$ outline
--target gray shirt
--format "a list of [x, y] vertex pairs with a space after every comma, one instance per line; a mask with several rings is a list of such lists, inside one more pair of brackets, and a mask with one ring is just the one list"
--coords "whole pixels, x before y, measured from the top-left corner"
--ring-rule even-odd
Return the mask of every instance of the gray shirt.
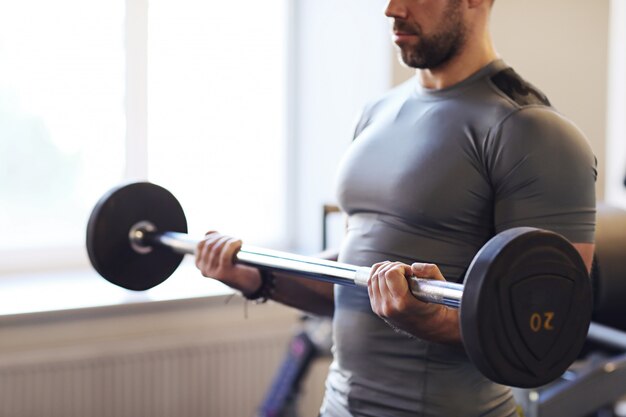
[[[552, 108], [544, 95], [522, 79], [501, 61], [495, 61], [459, 84], [442, 90], [424, 90], [415, 78], [400, 86], [366, 108], [357, 127], [353, 144], [340, 165], [337, 180], [338, 201], [348, 216], [347, 234], [340, 252], [340, 261], [365, 266], [384, 260], [395, 260], [408, 263], [419, 261], [437, 263], [448, 281], [461, 282], [474, 255], [495, 233], [517, 226], [533, 226], [552, 230], [575, 242], [593, 242], [595, 223], [595, 196], [596, 162], [587, 140], [575, 126]], [[392, 417], [419, 416], [515, 416], [515, 406], [509, 388], [495, 384], [483, 377], [469, 361], [462, 349], [433, 343], [396, 332], [371, 311], [367, 289], [335, 286], [334, 359], [327, 380], [322, 416], [351, 416]]]

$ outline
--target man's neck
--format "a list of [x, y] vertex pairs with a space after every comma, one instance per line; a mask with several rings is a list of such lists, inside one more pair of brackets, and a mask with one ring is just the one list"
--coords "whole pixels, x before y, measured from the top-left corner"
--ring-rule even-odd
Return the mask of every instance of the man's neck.
[[488, 35], [475, 42], [469, 42], [460, 53], [438, 68], [430, 69], [418, 69], [417, 74], [423, 87], [427, 89], [442, 89], [456, 84], [464, 80], [488, 64], [498, 58], [491, 40]]

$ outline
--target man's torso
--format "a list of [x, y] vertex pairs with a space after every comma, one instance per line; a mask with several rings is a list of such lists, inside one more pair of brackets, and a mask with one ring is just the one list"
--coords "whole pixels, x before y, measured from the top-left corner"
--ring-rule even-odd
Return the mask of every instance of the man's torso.
[[[502, 171], [502, 162], [492, 163], [495, 158], [507, 158], [493, 142], [500, 139], [493, 132], [507, 117], [525, 107], [544, 107], [547, 103], [540, 93], [527, 94], [523, 106], [515, 102], [514, 93], [506, 91], [507, 82], [515, 84], [516, 79], [496, 78], [507, 68], [501, 61], [497, 61], [458, 85], [435, 93], [419, 92], [414, 80], [400, 87], [369, 108], [359, 124], [354, 141], [339, 170], [337, 184], [338, 198], [343, 210], [349, 215], [347, 232], [340, 254], [340, 261], [365, 266], [384, 260], [411, 262], [419, 261], [437, 263], [447, 280], [459, 282], [475, 254], [485, 242], [504, 226], [496, 220], [497, 195], [499, 188], [508, 193], [518, 185], [508, 187], [494, 184], [494, 174]], [[367, 291], [359, 288], [335, 287], [334, 348], [335, 359], [328, 378], [325, 407], [329, 416], [341, 416], [346, 409], [356, 416], [513, 416], [515, 407], [509, 389], [494, 384], [479, 374], [461, 349], [431, 343], [396, 332], [371, 311]], [[508, 163], [514, 166], [520, 163], [513, 160]]]

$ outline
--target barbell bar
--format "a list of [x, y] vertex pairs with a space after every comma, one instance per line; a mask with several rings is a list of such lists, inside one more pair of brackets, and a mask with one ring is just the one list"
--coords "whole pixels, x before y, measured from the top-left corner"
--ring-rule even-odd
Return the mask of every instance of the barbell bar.
[[[585, 340], [592, 310], [592, 291], [585, 265], [577, 251], [564, 237], [552, 232], [534, 228], [524, 227], [506, 230], [493, 237], [480, 249], [471, 262], [465, 276], [464, 284], [410, 277], [409, 282], [412, 294], [418, 299], [460, 309], [461, 333], [465, 349], [470, 359], [485, 376], [496, 382], [517, 387], [535, 387], [548, 383], [562, 374], [576, 358]], [[169, 191], [155, 184], [143, 182], [122, 185], [111, 190], [98, 201], [89, 219], [86, 240], [89, 257], [94, 268], [108, 281], [131, 290], [145, 290], [160, 284], [172, 274], [186, 254], [195, 254], [199, 241], [187, 235], [186, 217], [179, 203]], [[252, 266], [290, 272], [296, 275], [341, 285], [366, 287], [371, 267], [357, 266], [244, 245], [234, 261]]]
[[[339, 285], [367, 287], [372, 267], [361, 267], [348, 264], [311, 257], [295, 255], [291, 253], [244, 245], [235, 256], [235, 262], [255, 267], [262, 267], [300, 274], [314, 280], [323, 281]], [[190, 237], [186, 234], [175, 232], [158, 232], [154, 226], [141, 222], [132, 228], [129, 237], [132, 245], [141, 248], [150, 248], [156, 245], [168, 247], [176, 253], [182, 254], [196, 255], [199, 241]], [[430, 280], [412, 276], [408, 278], [412, 294], [419, 300], [445, 305], [454, 308], [459, 308], [462, 297], [463, 285], [451, 282]]]

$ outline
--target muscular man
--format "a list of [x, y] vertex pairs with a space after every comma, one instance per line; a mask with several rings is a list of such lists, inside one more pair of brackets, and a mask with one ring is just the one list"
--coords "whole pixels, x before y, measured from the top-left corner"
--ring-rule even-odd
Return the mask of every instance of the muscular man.
[[211, 232], [200, 245], [197, 265], [205, 276], [217, 278], [248, 296], [262, 296], [318, 314], [334, 315], [334, 360], [330, 368], [321, 417], [514, 416], [516, 408], [509, 389], [485, 379], [466, 358], [460, 337], [458, 310], [418, 301], [409, 293], [406, 275], [461, 282], [472, 257], [492, 235], [515, 226], [533, 226], [557, 231], [575, 244], [589, 268], [592, 259], [595, 218], [595, 159], [583, 134], [571, 123], [558, 113], [541, 92], [522, 79], [496, 55], [488, 28], [492, 0], [389, 0], [385, 13], [393, 21], [393, 35], [404, 63], [418, 70], [415, 77], [366, 107], [356, 129], [354, 141], [338, 170], [337, 189], [339, 203], [348, 216], [347, 233], [338, 260], [357, 265], [375, 265], [367, 290], [293, 279], [279, 273], [262, 274], [255, 268], [231, 264], [241, 241]]

